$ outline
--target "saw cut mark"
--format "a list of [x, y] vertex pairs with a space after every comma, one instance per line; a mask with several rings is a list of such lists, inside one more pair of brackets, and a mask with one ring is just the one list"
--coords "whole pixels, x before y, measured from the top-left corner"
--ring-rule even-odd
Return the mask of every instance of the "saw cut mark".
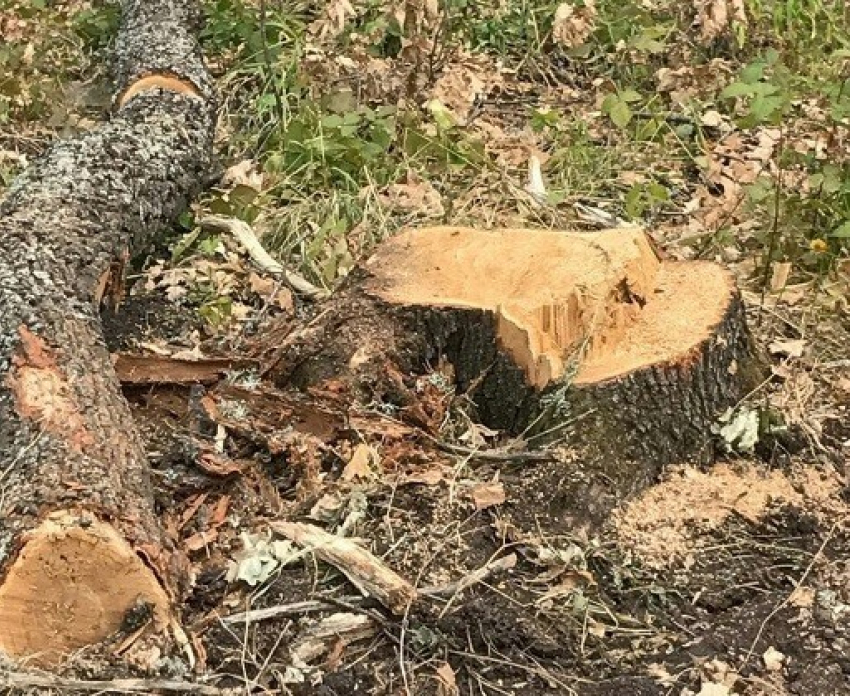
[[37, 528], [27, 535], [26, 543], [7, 573], [0, 590], [0, 651], [16, 658], [28, 658], [33, 663], [46, 666], [55, 664], [76, 649], [102, 641], [120, 629], [127, 613], [143, 603], [150, 606], [153, 630], [164, 630], [169, 620], [168, 597], [152, 572], [114, 528], [90, 514], [60, 511], [52, 514]]
[[144, 77], [138, 80], [129, 86], [121, 95], [117, 100], [117, 105], [118, 109], [122, 108], [134, 97], [143, 92], [158, 88], [181, 94], [185, 94], [200, 97], [198, 90], [190, 82], [167, 75], [155, 74]]

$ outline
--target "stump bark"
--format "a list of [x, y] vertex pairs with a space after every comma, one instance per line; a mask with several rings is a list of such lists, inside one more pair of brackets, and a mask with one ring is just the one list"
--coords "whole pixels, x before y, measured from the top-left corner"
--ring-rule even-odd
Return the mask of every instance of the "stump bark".
[[713, 426], [720, 412], [736, 404], [751, 384], [755, 362], [741, 299], [730, 272], [708, 262], [661, 262], [643, 232], [632, 227], [585, 234], [538, 230], [485, 231], [444, 227], [407, 231], [383, 243], [373, 258], [353, 273], [346, 285], [309, 325], [261, 353], [268, 372], [279, 386], [294, 385], [302, 389], [343, 382], [362, 402], [403, 413], [417, 400], [413, 377], [446, 360], [453, 367], [457, 388], [472, 398], [484, 423], [537, 443], [560, 437], [574, 445], [624, 493], [646, 486], [668, 462], [712, 457]]
[[50, 664], [79, 647], [105, 639], [120, 628], [126, 614], [145, 608], [157, 630], [168, 624], [186, 567], [158, 523], [145, 453], [120, 390], [100, 329], [99, 306], [104, 295], [119, 284], [123, 261], [150, 242], [159, 229], [173, 220], [209, 177], [215, 112], [213, 88], [195, 36], [201, 18], [194, 0], [125, 0], [114, 56], [115, 112], [109, 122], [75, 138], [57, 143], [14, 182], [0, 204], [0, 584], [0, 653]]

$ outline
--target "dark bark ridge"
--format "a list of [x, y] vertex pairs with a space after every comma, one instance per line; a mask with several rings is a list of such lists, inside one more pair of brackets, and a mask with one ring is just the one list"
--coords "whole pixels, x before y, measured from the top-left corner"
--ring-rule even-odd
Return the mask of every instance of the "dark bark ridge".
[[[111, 121], [72, 139], [56, 143], [13, 183], [0, 205], [0, 441], [0, 625], [26, 615], [31, 628], [0, 632], [0, 650], [18, 656], [40, 651], [47, 661], [115, 630], [116, 615], [128, 608], [119, 589], [69, 582], [76, 571], [57, 559], [55, 584], [27, 569], [27, 550], [43, 532], [59, 547], [83, 540], [78, 530], [91, 529], [97, 544], [117, 544], [116, 569], [123, 563], [122, 538], [145, 564], [127, 569], [137, 581], [150, 568], [172, 598], [179, 593], [180, 563], [156, 518], [146, 457], [101, 334], [99, 308], [105, 285], [116, 266], [151, 242], [155, 234], [179, 214], [207, 180], [211, 165], [215, 112], [213, 89], [194, 32], [201, 16], [194, 0], [127, 0], [124, 5], [113, 65], [117, 109]], [[80, 619], [86, 611], [102, 617], [78, 631], [60, 624]], [[31, 555], [30, 565], [48, 562], [49, 544]], [[20, 594], [23, 586], [42, 593], [41, 597]], [[102, 592], [90, 607], [85, 596]], [[143, 598], [152, 603], [164, 601], [158, 595]], [[118, 606], [98, 605], [101, 598]], [[143, 79], [146, 89], [133, 89]], [[62, 552], [63, 562], [75, 554]]]

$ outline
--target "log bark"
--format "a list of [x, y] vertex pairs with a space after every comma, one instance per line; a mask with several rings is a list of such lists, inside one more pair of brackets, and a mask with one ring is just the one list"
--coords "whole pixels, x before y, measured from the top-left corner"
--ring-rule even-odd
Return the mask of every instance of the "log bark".
[[265, 370], [278, 386], [321, 389], [323, 384], [344, 385], [363, 403], [404, 416], [416, 413], [415, 377], [446, 361], [452, 366], [457, 389], [473, 398], [481, 422], [538, 444], [563, 438], [581, 452], [580, 462], [601, 471], [625, 495], [655, 480], [663, 466], [675, 461], [711, 459], [716, 417], [739, 400], [752, 384], [757, 366], [739, 292], [730, 273], [713, 263], [660, 261], [641, 230], [626, 229], [587, 234], [529, 230], [486, 232], [463, 228], [411, 230], [383, 243], [374, 257], [351, 275], [345, 286], [307, 326], [283, 338], [271, 332], [269, 342], [257, 348]]
[[48, 664], [79, 647], [100, 641], [119, 629], [126, 614], [145, 605], [157, 630], [167, 626], [185, 573], [181, 559], [157, 521], [146, 457], [101, 335], [99, 305], [110, 287], [121, 283], [115, 272], [181, 212], [210, 175], [215, 109], [214, 91], [195, 36], [202, 17], [194, 0], [125, 0], [114, 56], [115, 109], [111, 120], [76, 138], [57, 142], [12, 184], [0, 206], [0, 514], [0, 651], [17, 658], [29, 656]]

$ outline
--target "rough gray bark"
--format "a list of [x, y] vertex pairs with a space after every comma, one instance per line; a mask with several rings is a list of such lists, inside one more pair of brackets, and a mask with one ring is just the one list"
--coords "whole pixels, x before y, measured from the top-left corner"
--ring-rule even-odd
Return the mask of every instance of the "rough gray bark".
[[[195, 0], [125, 0], [113, 64], [117, 110], [109, 122], [75, 138], [56, 143], [12, 184], [0, 206], [0, 537], [0, 650], [19, 655], [35, 649], [65, 651], [92, 637], [55, 626], [18, 634], [4, 630], [19, 615], [36, 624], [41, 610], [51, 616], [49, 596], [18, 606], [9, 576], [34, 530], [54, 511], [69, 511], [62, 524], [76, 518], [82, 528], [92, 523], [88, 513], [117, 530], [174, 596], [181, 573], [178, 560], [156, 519], [146, 457], [118, 383], [100, 329], [99, 304], [110, 275], [130, 255], [136, 253], [181, 212], [210, 175], [215, 112], [214, 92], [195, 34], [200, 16]], [[59, 609], [58, 622], [76, 619]], [[127, 606], [104, 610], [121, 613]], [[145, 89], [133, 88], [145, 78]], [[107, 633], [116, 627], [105, 621]]]

